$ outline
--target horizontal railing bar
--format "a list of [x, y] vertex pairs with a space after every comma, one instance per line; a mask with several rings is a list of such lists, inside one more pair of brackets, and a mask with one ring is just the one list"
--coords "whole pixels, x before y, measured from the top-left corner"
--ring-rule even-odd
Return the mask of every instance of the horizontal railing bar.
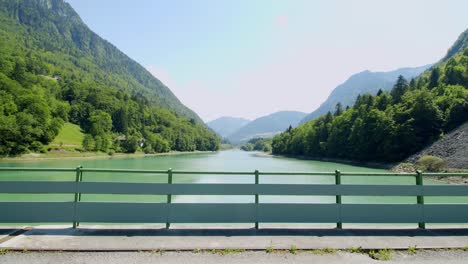
[[39, 194], [50, 193], [75, 193], [77, 190], [77, 183], [74, 181], [30, 181], [26, 182], [22, 181], [0, 181], [0, 193], [30, 193], [28, 194], [35, 193]]
[[162, 183], [85, 182], [76, 182], [72, 181], [66, 182], [36, 182], [6, 181], [0, 184], [0, 193], [73, 193], [78, 192], [84, 194], [124, 194], [147, 195], [257, 195], [271, 195], [302, 196], [306, 195], [315, 196], [332, 196], [336, 195], [351, 196], [454, 196], [468, 196], [468, 185], [431, 185], [427, 186], [413, 185], [367, 185], [345, 184], [341, 185], [327, 184], [240, 184], [196, 183], [197, 184], [186, 183], [178, 183], [174, 184]]
[[168, 171], [166, 170], [142, 170], [122, 169], [109, 169], [89, 168], [81, 168], [80, 171], [85, 172], [104, 172], [123, 173], [144, 173], [163, 174], [167, 174]]
[[96, 183], [82, 182], [77, 186], [80, 193], [99, 193], [104, 194], [108, 193], [119, 194], [157, 194], [164, 195], [168, 194], [177, 195], [272, 195], [300, 196], [305, 195], [332, 196], [336, 195], [355, 196], [415, 196], [419, 195], [432, 196], [466, 196], [468, 193], [468, 185], [453, 185], [449, 186], [443, 185], [424, 186], [410, 185], [341, 185], [319, 184], [305, 184], [301, 185], [295, 184], [197, 184], [187, 184], [179, 183], [175, 184], [157, 183], [125, 183], [121, 184], [117, 183]]
[[[81, 202], [76, 204], [77, 215], [76, 220], [80, 222], [95, 222], [118, 223], [122, 222], [137, 223], [168, 222], [175, 223], [245, 223], [257, 221], [261, 223], [308, 223], [325, 222], [332, 223], [336, 222], [355, 223], [414, 223], [418, 222], [439, 223], [468, 223], [468, 205], [464, 204], [347, 204], [286, 204], [278, 203], [266, 204], [240, 203], [205, 203], [201, 204], [189, 203], [137, 203]], [[0, 214], [0, 222], [59, 222], [75, 220], [72, 213], [75, 203], [71, 202], [0, 202], [0, 210], [10, 212], [6, 214]]]
[[263, 172], [259, 171], [259, 175], [276, 175], [295, 176], [333, 176], [336, 174], [333, 172]]
[[380, 173], [376, 172], [372, 173], [368, 173], [350, 172], [341, 172], [341, 176], [396, 176], [413, 177], [417, 176], [417, 173]]
[[423, 173], [423, 176], [433, 176], [437, 177], [440, 176], [444, 177], [451, 176], [455, 176], [468, 177], [468, 173]]
[[57, 172], [69, 172], [76, 171], [76, 169], [74, 168], [41, 168], [23, 167], [0, 167], [0, 171], [38, 171]]
[[178, 171], [174, 170], [173, 169], [172, 174], [181, 174], [204, 175], [254, 175], [254, 171], [250, 172], [241, 172], [243, 171], [235, 172], [229, 172], [211, 171]]

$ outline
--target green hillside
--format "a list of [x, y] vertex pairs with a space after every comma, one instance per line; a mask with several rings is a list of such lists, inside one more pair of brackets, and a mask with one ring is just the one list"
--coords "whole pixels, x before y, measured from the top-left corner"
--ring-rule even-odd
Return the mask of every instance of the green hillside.
[[450, 56], [446, 57], [414, 80], [409, 82], [401, 75], [390, 92], [379, 91], [376, 95], [365, 94], [358, 96], [353, 107], [345, 110], [338, 106], [334, 113], [329, 112], [325, 115], [291, 130], [285, 132], [274, 138], [272, 145], [274, 154], [302, 155], [319, 158], [325, 157], [363, 161], [380, 161], [385, 162], [400, 161], [437, 140], [447, 133], [468, 120], [468, 49], [466, 45], [468, 41], [468, 35], [466, 30], [449, 51]]
[[[0, 2], [0, 135], [0, 155], [16, 155], [32, 151], [43, 151], [43, 146], [52, 142], [66, 121], [80, 126], [85, 133], [85, 149], [92, 151], [109, 151], [134, 152], [137, 146], [143, 143], [145, 152], [162, 152], [172, 150], [186, 151], [199, 150], [216, 150], [219, 145], [219, 138], [203, 124], [197, 115], [180, 103], [170, 90], [148, 72], [144, 68], [90, 30], [70, 6], [61, 0], [10, 0]], [[124, 136], [125, 140], [115, 139]]]
[[65, 123], [62, 127], [58, 134], [50, 144], [50, 145], [55, 146], [59, 146], [76, 147], [81, 148], [84, 137], [84, 134], [79, 126], [69, 123]]

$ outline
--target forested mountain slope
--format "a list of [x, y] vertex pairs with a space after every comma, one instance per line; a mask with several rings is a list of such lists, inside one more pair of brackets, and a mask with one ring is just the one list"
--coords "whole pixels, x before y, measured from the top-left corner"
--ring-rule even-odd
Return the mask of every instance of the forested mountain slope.
[[[70, 5], [60, 0], [1, 0], [0, 5], [0, 101], [0, 155], [14, 155], [30, 151], [44, 151], [43, 146], [52, 141], [65, 121], [80, 125], [87, 134], [85, 148], [91, 150], [133, 152], [138, 144], [143, 144], [147, 152], [159, 152], [172, 150], [213, 150], [218, 148], [219, 140], [214, 134], [206, 128], [197, 115], [180, 103], [170, 90], [137, 63], [128, 57], [111, 44], [101, 38], [86, 26]], [[119, 135], [121, 140], [115, 140]]]
[[385, 72], [378, 72], [364, 71], [353, 75], [342, 84], [341, 84], [334, 89], [325, 102], [320, 105], [316, 110], [306, 116], [300, 123], [304, 123], [325, 114], [329, 111], [333, 111], [337, 103], [341, 103], [343, 107], [350, 106], [354, 104], [356, 97], [360, 94], [365, 94], [367, 93], [375, 95], [379, 90], [388, 91], [392, 89], [395, 81], [400, 75], [409, 80], [417, 76], [429, 68], [432, 65], [424, 65], [424, 66], [412, 68], [401, 68], [393, 71]]
[[258, 118], [254, 120], [247, 124], [228, 136], [228, 138], [232, 143], [237, 144], [242, 142], [246, 142], [250, 139], [257, 137], [272, 137], [276, 134], [286, 129], [290, 126], [294, 127], [298, 125], [300, 121], [306, 114], [302, 112], [292, 111], [282, 111]]
[[216, 132], [216, 133], [224, 138], [226, 138], [233, 133], [250, 122], [251, 121], [243, 118], [227, 117], [222, 117], [217, 119], [216, 119], [207, 123], [208, 128], [209, 127]]
[[468, 120], [468, 64], [467, 31], [465, 31], [450, 50], [452, 54], [410, 82], [400, 75], [391, 92], [379, 91], [377, 95], [366, 94], [358, 96], [353, 107], [347, 110], [339, 109], [333, 113], [329, 113], [275, 137], [272, 144], [273, 154], [301, 155], [320, 158], [324, 157], [346, 159], [361, 161], [372, 161], [389, 162], [400, 161], [413, 154], [439, 139]]

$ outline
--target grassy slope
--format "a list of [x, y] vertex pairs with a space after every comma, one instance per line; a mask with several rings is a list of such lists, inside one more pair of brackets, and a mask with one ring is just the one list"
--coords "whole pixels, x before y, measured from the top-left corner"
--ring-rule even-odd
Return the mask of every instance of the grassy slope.
[[65, 123], [57, 136], [50, 145], [53, 146], [60, 146], [60, 145], [68, 147], [77, 147], [81, 148], [84, 135], [79, 126], [71, 123]]

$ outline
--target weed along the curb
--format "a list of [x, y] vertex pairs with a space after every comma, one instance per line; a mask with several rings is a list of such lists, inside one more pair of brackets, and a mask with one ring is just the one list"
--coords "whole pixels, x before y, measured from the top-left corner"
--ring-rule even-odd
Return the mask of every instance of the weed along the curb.
[[297, 254], [297, 250], [298, 251], [296, 246], [295, 245], [291, 245], [291, 247], [289, 251], [291, 254]]
[[166, 252], [162, 249], [153, 249], [155, 250], [151, 250], [150, 253], [155, 254], [163, 255], [164, 252]]
[[392, 259], [392, 255], [394, 251], [390, 249], [379, 249], [381, 250], [373, 251], [375, 250], [370, 250], [368, 254], [372, 259], [381, 260], [390, 260]]
[[235, 249], [227, 248], [225, 249], [214, 249], [210, 252], [213, 254], [218, 254], [222, 256], [228, 255], [231, 254], [237, 254], [245, 252], [245, 250], [243, 249]]
[[246, 250], [244, 249], [235, 248], [234, 250], [233, 248], [217, 249], [205, 250], [197, 248], [192, 251], [192, 253], [197, 254], [208, 253], [213, 254], [217, 254], [223, 256], [231, 254], [237, 254], [246, 252]]
[[363, 247], [354, 247], [344, 250], [351, 253], [358, 253], [363, 254], [367, 253], [361, 248]]
[[272, 243], [272, 241], [270, 241], [270, 245], [267, 247], [266, 247], [265, 251], [266, 249], [266, 253], [274, 253], [275, 251], [274, 247]]
[[413, 255], [417, 253], [417, 247], [415, 246], [409, 246], [408, 249], [408, 253]]
[[316, 255], [320, 255], [331, 254], [338, 252], [338, 250], [337, 249], [329, 248], [326, 248], [322, 249], [314, 249], [309, 252]]

